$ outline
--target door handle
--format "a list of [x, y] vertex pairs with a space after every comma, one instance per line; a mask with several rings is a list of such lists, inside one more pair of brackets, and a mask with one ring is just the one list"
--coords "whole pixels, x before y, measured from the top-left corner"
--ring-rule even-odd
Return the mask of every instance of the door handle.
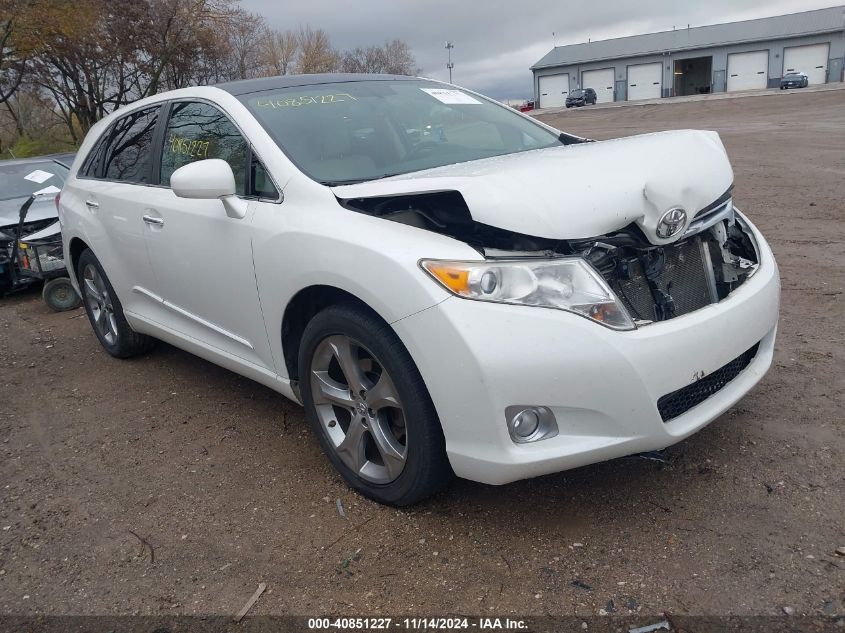
[[143, 215], [142, 218], [145, 223], [149, 225], [157, 226], [162, 227], [164, 226], [164, 218], [156, 217], [148, 215]]
[[86, 200], [85, 202], [86, 206], [90, 209], [97, 209], [99, 208], [99, 204], [97, 202], [90, 200]]

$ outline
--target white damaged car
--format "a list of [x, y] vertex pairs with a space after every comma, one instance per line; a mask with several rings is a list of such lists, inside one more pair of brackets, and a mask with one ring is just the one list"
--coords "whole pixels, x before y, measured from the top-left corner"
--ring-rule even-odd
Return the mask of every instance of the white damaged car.
[[760, 232], [732, 205], [733, 169], [716, 132], [683, 130], [595, 142], [560, 132], [475, 93], [429, 80], [394, 76], [316, 75], [279, 77], [173, 91], [139, 101], [108, 116], [90, 130], [61, 195], [60, 212], [67, 264], [80, 289], [95, 335], [112, 356], [125, 357], [147, 351], [158, 338], [260, 382], [303, 404], [310, 425], [332, 463], [352, 487], [379, 502], [411, 504], [439, 490], [453, 475], [496, 485], [670, 445], [703, 428], [748, 392], [770, 367], [778, 317], [779, 276], [772, 252]]

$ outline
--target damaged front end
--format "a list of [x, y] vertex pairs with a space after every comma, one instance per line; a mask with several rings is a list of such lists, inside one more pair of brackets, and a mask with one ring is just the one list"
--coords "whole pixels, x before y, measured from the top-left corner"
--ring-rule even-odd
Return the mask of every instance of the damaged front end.
[[524, 259], [529, 260], [580, 257], [599, 273], [637, 326], [674, 318], [721, 301], [754, 274], [759, 264], [758, 252], [749, 226], [734, 208], [730, 190], [711, 204], [696, 212], [679, 238], [673, 242], [656, 245], [647, 240], [641, 227], [633, 222], [619, 230], [590, 238], [557, 240], [526, 235], [480, 223], [473, 219], [461, 194], [457, 190], [370, 198], [339, 199], [340, 204], [351, 210], [399, 222], [459, 239], [478, 250], [488, 261]]
[[724, 299], [757, 270], [759, 262], [751, 231], [733, 207], [732, 200], [728, 199], [722, 207], [719, 219], [703, 227], [689, 231], [674, 244], [655, 246], [646, 241], [635, 226], [615, 233], [586, 240], [570, 241], [569, 246], [588, 261], [600, 272], [637, 324], [666, 320], [689, 313]]

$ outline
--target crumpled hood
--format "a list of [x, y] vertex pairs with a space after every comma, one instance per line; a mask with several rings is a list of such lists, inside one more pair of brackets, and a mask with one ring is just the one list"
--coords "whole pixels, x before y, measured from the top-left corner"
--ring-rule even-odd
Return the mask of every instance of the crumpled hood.
[[[30, 207], [27, 213], [25, 221], [28, 222], [52, 218], [58, 218], [58, 215], [54, 200], [54, 196], [43, 196], [36, 199]], [[0, 200], [0, 227], [17, 226], [19, 219], [19, 211], [21, 206], [28, 198], [28, 196], [6, 200]]]
[[684, 208], [689, 223], [697, 211], [716, 201], [733, 183], [733, 172], [718, 134], [712, 131], [680, 130], [532, 151], [446, 166], [358, 184], [335, 187], [332, 191], [340, 198], [349, 199], [456, 190], [461, 193], [474, 220], [491, 226], [532, 236], [554, 239], [573, 239], [594, 237], [617, 230], [635, 221], [654, 244], [671, 242], [679, 238], [659, 239], [655, 232], [658, 222], [665, 212], [675, 207]]

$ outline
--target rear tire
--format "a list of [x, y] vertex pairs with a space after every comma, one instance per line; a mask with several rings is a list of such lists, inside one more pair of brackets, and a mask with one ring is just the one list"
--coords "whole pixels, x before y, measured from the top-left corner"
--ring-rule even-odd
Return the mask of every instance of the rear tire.
[[308, 422], [329, 459], [350, 487], [378, 502], [396, 506], [411, 505], [440, 491], [454, 477], [446, 455], [444, 437], [435, 408], [416, 365], [392, 328], [366, 307], [352, 304], [330, 306], [316, 315], [306, 327], [300, 347], [298, 362], [301, 394]]
[[81, 300], [68, 277], [60, 277], [46, 281], [43, 287], [42, 294], [42, 298], [49, 308], [57, 312], [72, 310], [80, 306]]
[[145, 353], [151, 350], [155, 344], [155, 339], [147, 335], [136, 333], [129, 325], [124, 315], [122, 306], [114, 290], [99, 261], [89, 248], [80, 255], [77, 266], [77, 276], [84, 306], [93, 330], [104, 349], [111, 355], [118, 358], [126, 358]]

